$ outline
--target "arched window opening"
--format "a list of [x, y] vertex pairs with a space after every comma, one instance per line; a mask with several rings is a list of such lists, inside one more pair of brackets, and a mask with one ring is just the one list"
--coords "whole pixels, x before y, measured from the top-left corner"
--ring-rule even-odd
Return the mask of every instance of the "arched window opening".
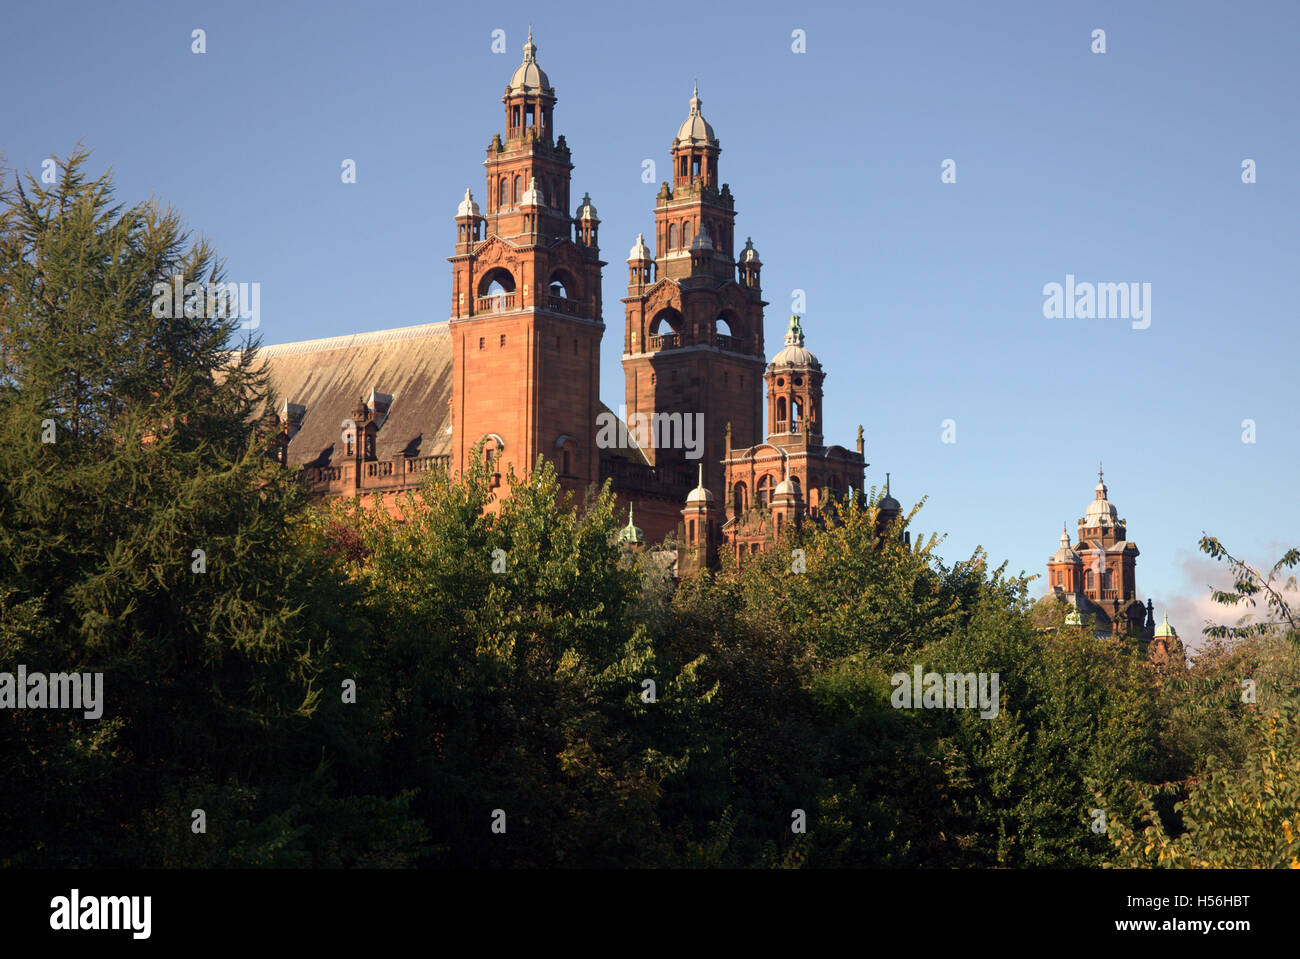
[[478, 295], [480, 299], [479, 309], [497, 310], [506, 308], [507, 297], [515, 292], [515, 281], [509, 271], [503, 268], [495, 268], [486, 273], [479, 282]]
[[521, 176], [516, 175], [513, 180], [512, 203], [517, 205], [520, 199], [521, 183]]
[[773, 486], [772, 476], [768, 475], [764, 475], [759, 481], [757, 486], [756, 505], [760, 508], [766, 508], [770, 506]]
[[651, 338], [650, 345], [652, 349], [671, 347], [679, 345], [677, 335], [681, 333], [685, 325], [684, 319], [678, 311], [670, 307], [662, 310], [652, 319], [649, 328]]
[[733, 512], [737, 515], [743, 514], [747, 508], [747, 489], [744, 482], [737, 482], [733, 488]]
[[668, 249], [674, 249], [677, 245], [677, 241], [676, 224], [670, 224], [668, 230]]

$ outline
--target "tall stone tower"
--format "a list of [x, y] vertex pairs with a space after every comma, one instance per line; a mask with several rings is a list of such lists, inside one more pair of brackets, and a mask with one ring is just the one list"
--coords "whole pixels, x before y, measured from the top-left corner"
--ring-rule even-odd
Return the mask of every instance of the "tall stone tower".
[[[654, 257], [640, 237], [630, 256], [623, 365], [626, 375], [626, 414], [700, 416], [703, 429], [703, 488], [722, 490], [726, 423], [731, 423], [733, 444], [749, 447], [761, 439], [764, 358], [762, 312], [758, 254], [748, 242], [738, 262], [734, 252], [735, 204], [728, 184], [719, 185], [720, 142], [703, 115], [697, 87], [671, 148], [672, 179], [662, 184], [656, 200]], [[657, 448], [644, 451], [655, 466], [689, 465], [681, 448]]]
[[1109, 500], [1101, 469], [1093, 498], [1077, 525], [1077, 541], [1072, 547], [1067, 529], [1063, 528], [1059, 548], [1048, 561], [1049, 596], [1060, 595], [1077, 610], [1093, 616], [1100, 632], [1118, 631], [1150, 639], [1155, 629], [1151, 600], [1144, 605], [1137, 595], [1135, 577], [1136, 561], [1140, 553], [1137, 544], [1127, 539], [1126, 521], [1118, 517], [1117, 507]]
[[494, 135], [486, 153], [486, 210], [480, 208], [468, 190], [458, 210], [450, 324], [453, 358], [451, 463], [463, 471], [479, 440], [503, 476], [508, 463], [521, 475], [531, 469], [539, 453], [553, 459], [565, 487], [579, 492], [598, 480], [598, 452], [593, 448], [599, 389], [599, 348], [603, 331], [598, 219], [588, 196], [572, 218], [569, 214], [571, 162], [564, 136], [554, 138], [555, 91], [538, 63], [530, 29], [522, 60], [504, 93], [506, 136]]

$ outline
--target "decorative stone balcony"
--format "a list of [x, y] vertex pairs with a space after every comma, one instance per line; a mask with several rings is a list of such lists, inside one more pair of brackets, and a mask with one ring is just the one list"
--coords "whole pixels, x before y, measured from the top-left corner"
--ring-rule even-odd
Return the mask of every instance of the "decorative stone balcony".
[[685, 333], [650, 334], [647, 338], [648, 351], [653, 352], [676, 349], [692, 346], [705, 346], [748, 355], [750, 349], [748, 340], [745, 338], [715, 333], [708, 337], [697, 338]]
[[361, 462], [359, 478], [357, 474], [357, 464], [350, 461], [336, 466], [302, 468], [298, 475], [313, 493], [338, 495], [359, 490], [373, 490], [380, 491], [405, 489], [417, 487], [429, 471], [436, 469], [448, 469], [450, 457], [444, 454], [420, 457], [399, 457], [389, 460]]
[[476, 313], [493, 313], [513, 311], [516, 307], [516, 296], [515, 292], [511, 292], [478, 297], [476, 301]]

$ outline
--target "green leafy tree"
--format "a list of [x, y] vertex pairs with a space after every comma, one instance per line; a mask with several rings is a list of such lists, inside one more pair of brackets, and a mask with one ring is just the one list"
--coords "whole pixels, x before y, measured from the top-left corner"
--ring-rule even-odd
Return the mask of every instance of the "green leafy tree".
[[[294, 795], [349, 738], [339, 696], [323, 696], [322, 680], [332, 666], [357, 658], [323, 601], [338, 594], [327, 561], [297, 548], [291, 526], [305, 495], [265, 454], [270, 429], [260, 415], [270, 396], [254, 342], [241, 337], [238, 318], [205, 309], [158, 309], [157, 290], [180, 282], [221, 282], [221, 265], [206, 240], [190, 241], [177, 214], [151, 202], [128, 206], [115, 202], [110, 176], [88, 177], [85, 151], [63, 161], [57, 183], [43, 186], [33, 176], [5, 185], [0, 201], [0, 472], [0, 669], [103, 672], [104, 718], [96, 722], [49, 710], [0, 716], [0, 749], [5, 767], [21, 771], [0, 783], [0, 859], [27, 865], [141, 865], [304, 861], [309, 811]], [[167, 838], [189, 827], [192, 808], [205, 808], [213, 829], [204, 853], [191, 833], [187, 847]]]

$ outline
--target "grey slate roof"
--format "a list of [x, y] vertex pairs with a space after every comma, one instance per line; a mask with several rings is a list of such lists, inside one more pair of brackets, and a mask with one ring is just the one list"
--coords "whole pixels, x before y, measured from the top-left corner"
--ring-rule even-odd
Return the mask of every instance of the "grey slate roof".
[[277, 412], [284, 402], [305, 406], [300, 428], [289, 443], [288, 466], [337, 465], [342, 459], [341, 424], [372, 391], [393, 396], [389, 413], [377, 433], [376, 456], [380, 461], [402, 456], [429, 456], [450, 452], [451, 347], [448, 323], [443, 322], [262, 347], [258, 354], [265, 362], [277, 396]]

